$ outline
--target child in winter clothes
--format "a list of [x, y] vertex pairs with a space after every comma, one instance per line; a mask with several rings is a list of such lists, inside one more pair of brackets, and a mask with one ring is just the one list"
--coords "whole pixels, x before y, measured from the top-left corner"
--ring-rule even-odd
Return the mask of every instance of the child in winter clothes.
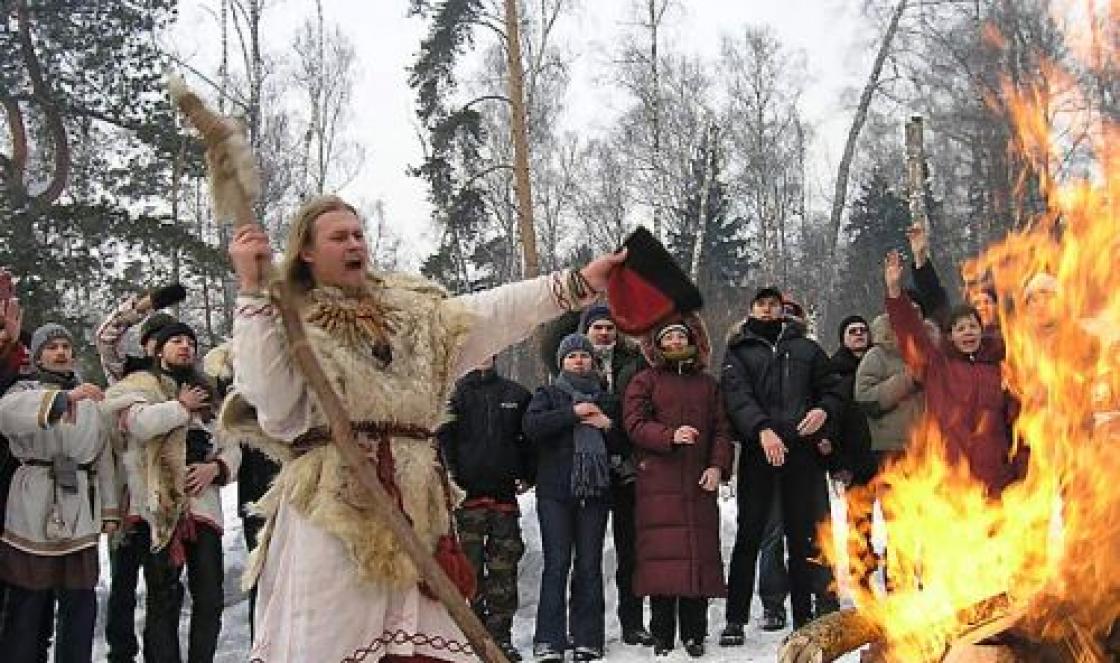
[[703, 656], [706, 633], [708, 598], [726, 596], [719, 537], [720, 519], [715, 493], [721, 480], [730, 477], [733, 453], [722, 397], [715, 379], [704, 372], [710, 353], [707, 335], [699, 317], [693, 314], [685, 320], [664, 325], [643, 340], [643, 348], [651, 367], [639, 373], [630, 383], [625, 395], [624, 418], [629, 436], [637, 450], [637, 551], [636, 594], [651, 596], [652, 624], [656, 655], [665, 656], [673, 649], [678, 621], [682, 640], [690, 657]]
[[47, 659], [49, 638], [41, 637], [52, 630], [53, 602], [57, 600], [56, 662], [91, 661], [96, 608], [95, 591], [99, 573], [97, 545], [101, 532], [112, 533], [118, 524], [113, 457], [108, 443], [109, 430], [96, 403], [104, 397], [97, 385], [81, 384], [74, 372], [73, 339], [66, 329], [55, 323], [36, 329], [29, 347], [36, 374], [15, 384], [0, 401], [0, 433], [6, 436], [19, 466], [12, 479], [0, 544], [0, 577], [8, 591], [0, 634], [0, 649], [6, 662], [29, 663]]
[[[572, 333], [561, 341], [556, 357], [560, 372], [553, 385], [538, 388], [530, 403], [523, 422], [524, 434], [537, 447], [537, 504], [544, 556], [544, 566], [534, 639], [534, 655], [538, 661], [561, 661], [568, 646], [569, 612], [575, 661], [602, 659], [604, 639], [604, 601], [601, 562], [608, 511], [610, 482], [607, 437], [612, 435], [611, 413], [603, 411], [602, 404], [607, 401], [599, 374], [594, 369], [594, 347], [586, 336]], [[566, 594], [574, 553], [574, 572], [570, 610], [566, 603]]]

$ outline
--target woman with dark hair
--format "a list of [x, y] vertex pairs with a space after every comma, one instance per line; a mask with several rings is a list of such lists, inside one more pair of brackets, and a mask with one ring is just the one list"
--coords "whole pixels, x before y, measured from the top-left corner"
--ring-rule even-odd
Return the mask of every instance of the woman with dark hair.
[[720, 549], [720, 521], [716, 492], [720, 481], [730, 478], [733, 455], [729, 425], [717, 381], [705, 372], [710, 353], [707, 334], [699, 317], [691, 314], [687, 319], [664, 325], [642, 339], [642, 349], [651, 367], [637, 374], [625, 391], [624, 420], [637, 454], [637, 568], [634, 591], [651, 597], [653, 635], [656, 655], [665, 656], [674, 648], [678, 624], [687, 653], [694, 658], [703, 655], [707, 626], [708, 598], [727, 596]]
[[[524, 416], [523, 433], [535, 445], [537, 458], [537, 507], [544, 561], [534, 638], [534, 656], [539, 662], [563, 661], [565, 649], [572, 648], [575, 662], [603, 658], [604, 630], [604, 607], [602, 556], [610, 496], [609, 450], [617, 445], [612, 423], [616, 416], [609, 408], [615, 401], [610, 399], [595, 368], [594, 347], [586, 336], [576, 333], [563, 338], [555, 355], [559, 374], [553, 384], [537, 389]], [[566, 598], [571, 574], [571, 602]]]
[[902, 291], [903, 260], [897, 251], [886, 256], [884, 272], [887, 292], [886, 308], [904, 360], [915, 378], [925, 386], [927, 413], [937, 425], [945, 444], [947, 459], [952, 462], [966, 461], [974, 479], [985, 486], [989, 496], [997, 498], [1005, 487], [1022, 477], [1026, 459], [1025, 451], [1011, 457], [1013, 400], [1004, 389], [1000, 362], [1005, 352], [999, 337], [985, 334], [979, 313], [971, 306], [963, 305], [952, 309], [947, 316], [940, 345], [934, 343], [926, 332], [919, 315]]

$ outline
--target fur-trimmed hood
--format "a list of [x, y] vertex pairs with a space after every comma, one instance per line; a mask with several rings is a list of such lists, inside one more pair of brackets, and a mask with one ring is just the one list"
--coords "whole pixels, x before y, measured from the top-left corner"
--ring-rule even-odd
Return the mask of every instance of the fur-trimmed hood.
[[658, 331], [672, 324], [683, 324], [688, 328], [697, 349], [696, 362], [696, 369], [702, 371], [709, 367], [711, 356], [711, 348], [710, 339], [706, 326], [698, 312], [691, 312], [680, 318], [669, 321], [644, 334], [639, 340], [641, 352], [651, 367], [663, 368], [667, 365], [667, 361], [655, 341]]

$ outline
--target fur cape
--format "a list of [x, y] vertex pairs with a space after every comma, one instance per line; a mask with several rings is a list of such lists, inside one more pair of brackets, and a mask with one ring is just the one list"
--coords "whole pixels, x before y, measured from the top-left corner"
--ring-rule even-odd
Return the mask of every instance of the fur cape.
[[[391, 274], [372, 279], [369, 285], [387, 325], [391, 358], [387, 361], [353, 336], [311, 321], [340, 317], [329, 309], [353, 310], [353, 299], [334, 289], [315, 289], [299, 304], [310, 346], [353, 421], [392, 422], [434, 430], [447, 419], [447, 401], [454, 383], [451, 370], [473, 325], [473, 315], [437, 285], [417, 277]], [[236, 393], [228, 398], [219, 418], [222, 431], [284, 463], [270, 490], [254, 507], [267, 521], [242, 583], [250, 587], [263, 565], [277, 509], [285, 501], [311, 522], [342, 540], [362, 579], [402, 587], [418, 582], [419, 573], [389, 529], [375, 521], [369, 496], [330, 442], [296, 458], [287, 443], [268, 436], [259, 426], [253, 406]], [[420, 538], [434, 551], [439, 537], [449, 531], [450, 522], [434, 440], [391, 439], [396, 483], [401, 493], [404, 510]], [[309, 427], [325, 426], [328, 421], [313, 396]], [[452, 502], [458, 502], [460, 492], [453, 490]], [[273, 323], [283, 329], [278, 316]]]
[[[149, 441], [135, 440], [125, 431], [117, 440], [119, 452], [123, 454], [123, 465], [128, 476], [132, 499], [139, 500], [137, 511], [150, 525], [152, 550], [160, 550], [169, 543], [177, 523], [186, 508], [188, 498], [185, 487], [187, 426], [180, 426], [163, 435], [157, 436]], [[176, 384], [170, 377], [157, 375], [149, 371], [135, 371], [113, 385], [106, 393], [106, 408], [122, 420], [128, 408], [137, 403], [161, 403], [175, 398], [178, 390]]]

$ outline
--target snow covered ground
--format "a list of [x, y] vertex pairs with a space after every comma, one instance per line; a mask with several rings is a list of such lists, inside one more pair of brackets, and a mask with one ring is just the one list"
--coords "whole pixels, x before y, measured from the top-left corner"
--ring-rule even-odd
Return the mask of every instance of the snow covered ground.
[[[250, 645], [247, 596], [239, 589], [240, 577], [245, 565], [246, 554], [240, 520], [236, 514], [236, 486], [223, 488], [223, 499], [226, 517], [224, 540], [226, 573], [223, 625], [216, 661], [220, 663], [242, 662], [246, 660]], [[537, 519], [535, 497], [530, 493], [521, 497], [523, 535], [527, 548], [519, 569], [520, 608], [515, 618], [513, 640], [526, 659], [530, 659], [539, 584], [543, 563]], [[788, 631], [769, 633], [761, 631], [756, 624], [749, 625], [745, 647], [720, 648], [716, 643], [718, 633], [724, 624], [722, 599], [711, 602], [709, 610], [709, 634], [706, 653], [702, 660], [717, 663], [774, 661], [778, 647]], [[622, 644], [615, 610], [617, 602], [613, 577], [615, 556], [608, 530], [604, 562], [607, 614], [606, 660], [612, 663], [625, 663], [654, 660], [651, 648], [633, 647]], [[97, 591], [99, 608], [94, 660], [105, 660], [104, 623], [108, 590], [108, 556], [103, 544], [102, 555], [102, 577]], [[728, 563], [735, 532], [736, 503], [726, 491], [721, 498], [723, 561]], [[141, 579], [136, 616], [138, 638], [143, 626], [143, 583]], [[671, 663], [691, 660], [679, 645], [668, 658], [655, 660]], [[180, 625], [180, 639], [185, 648], [189, 609], [188, 597]], [[832, 517], [843, 524], [843, 502], [836, 500]], [[857, 660], [859, 656], [851, 655], [841, 660], [847, 663]], [[761, 615], [761, 609], [757, 601], [752, 614]]]

